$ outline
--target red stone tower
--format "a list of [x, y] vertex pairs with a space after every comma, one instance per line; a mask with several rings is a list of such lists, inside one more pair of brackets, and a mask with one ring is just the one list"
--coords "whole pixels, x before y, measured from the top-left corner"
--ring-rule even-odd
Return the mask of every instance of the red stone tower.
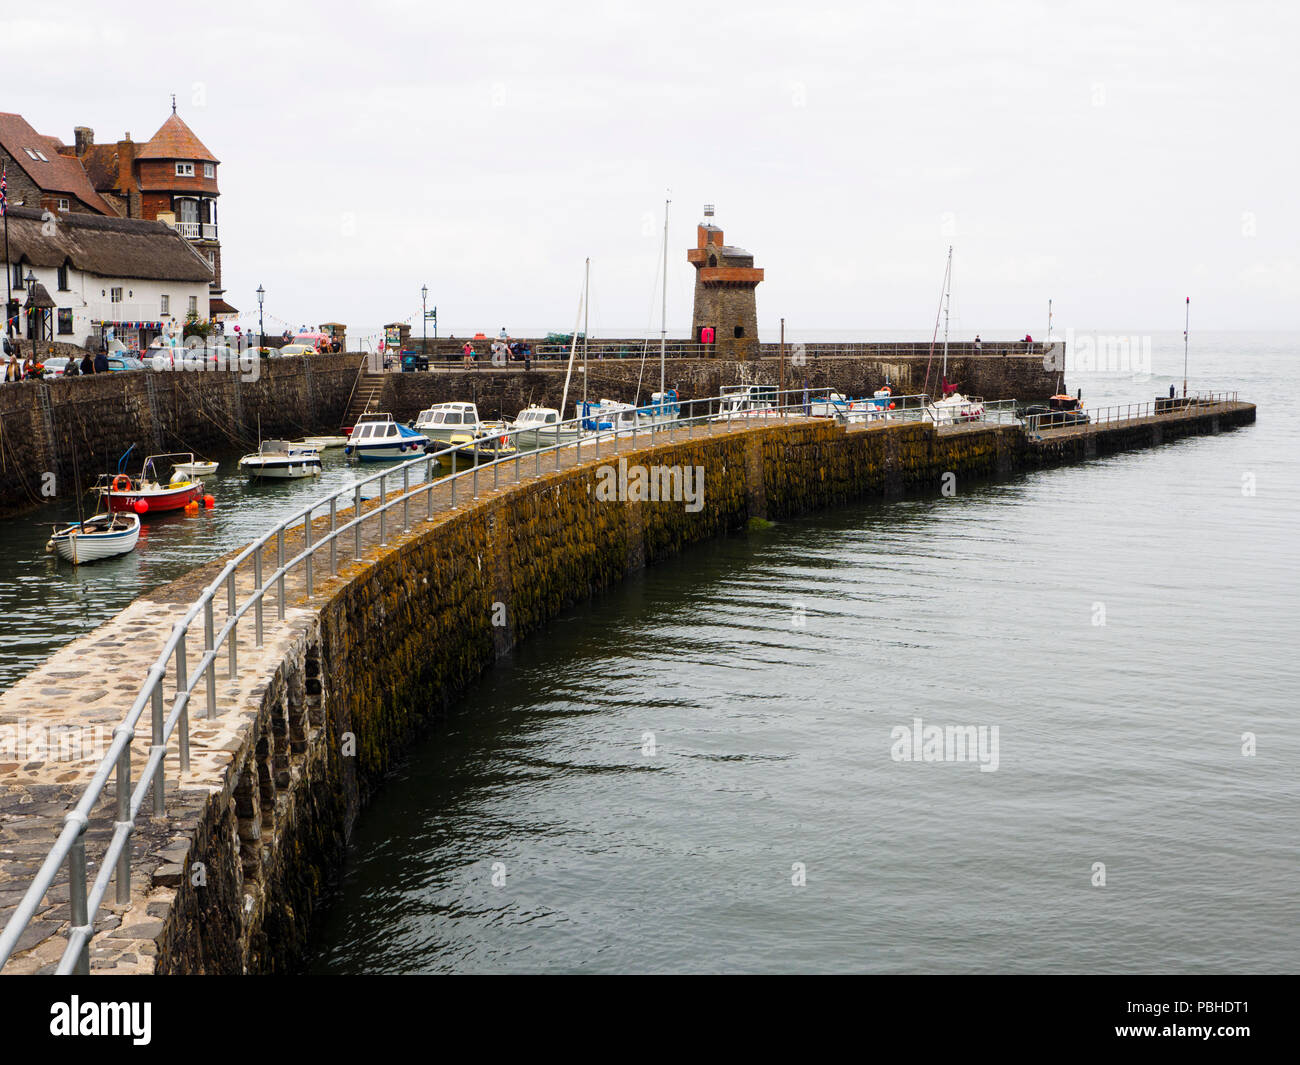
[[[697, 246], [687, 251], [688, 261], [696, 268], [692, 336], [695, 341], [705, 343], [712, 337], [713, 356], [742, 360], [758, 355], [758, 338], [755, 288], [764, 278], [764, 269], [754, 267], [753, 255], [742, 248], [725, 245], [721, 229], [706, 221], [697, 227]], [[712, 215], [712, 207], [705, 207], [706, 218]]]

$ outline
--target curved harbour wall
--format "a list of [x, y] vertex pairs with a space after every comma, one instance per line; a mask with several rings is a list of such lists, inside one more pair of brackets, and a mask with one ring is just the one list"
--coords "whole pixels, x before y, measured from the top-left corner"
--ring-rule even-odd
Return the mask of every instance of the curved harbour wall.
[[[137, 833], [133, 902], [125, 911], [109, 915], [92, 961], [96, 968], [165, 972], [279, 972], [292, 970], [302, 955], [328, 880], [341, 863], [352, 822], [411, 739], [512, 645], [537, 633], [558, 611], [693, 543], [740, 529], [753, 517], [777, 519], [858, 499], [937, 491], [948, 472], [960, 479], [996, 476], [1253, 422], [1254, 407], [1238, 403], [1148, 423], [1047, 434], [1046, 443], [1031, 441], [1014, 425], [944, 429], [912, 422], [849, 429], [824, 421], [759, 426], [675, 439], [618, 453], [629, 466], [702, 467], [704, 490], [697, 510], [678, 502], [621, 501], [602, 498], [599, 468], [618, 462], [607, 455], [570, 468], [525, 478], [423, 522], [318, 581], [314, 598], [291, 601], [286, 617], [244, 669], [218, 723], [194, 722], [196, 758], [169, 823], [154, 823]], [[152, 615], [190, 601], [220, 567], [216, 562], [134, 608]], [[41, 964], [40, 946], [21, 962], [30, 970]]]

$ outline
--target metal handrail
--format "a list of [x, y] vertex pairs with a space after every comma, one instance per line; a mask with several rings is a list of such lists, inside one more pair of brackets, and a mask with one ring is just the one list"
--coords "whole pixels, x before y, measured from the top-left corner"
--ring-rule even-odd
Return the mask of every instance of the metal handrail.
[[[65, 860], [69, 867], [70, 928], [57, 973], [89, 973], [89, 946], [96, 918], [110, 881], [115, 881], [117, 902], [130, 903], [130, 838], [147, 796], [152, 792], [152, 816], [166, 816], [165, 763], [172, 735], [177, 734], [180, 772], [189, 771], [189, 706], [200, 681], [206, 686], [206, 717], [218, 717], [214, 666], [224, 644], [231, 679], [238, 673], [237, 636], [239, 623], [251, 609], [255, 617], [255, 647], [264, 646], [263, 608], [267, 589], [276, 588], [278, 619], [286, 617], [285, 577], [302, 564], [307, 596], [314, 595], [313, 560], [317, 552], [329, 548], [331, 575], [338, 575], [337, 544], [346, 533], [354, 533], [354, 558], [361, 559], [362, 528], [367, 518], [379, 517], [381, 544], [386, 543], [389, 510], [402, 505], [402, 532], [409, 530], [409, 502], [418, 493], [428, 493], [427, 521], [432, 518], [433, 488], [450, 484], [453, 509], [458, 481], [471, 478], [473, 498], [478, 496], [480, 470], [491, 468], [495, 488], [503, 465], [514, 462], [516, 484], [521, 480], [521, 451], [501, 456], [501, 441], [556, 434], [556, 443], [529, 449], [539, 476], [544, 454], [553, 453], [559, 470], [562, 451], [572, 450], [576, 462], [581, 462], [584, 436], [599, 458], [603, 440], [660, 434], [717, 422], [714, 409], [728, 396], [682, 401], [674, 419], [658, 421], [665, 409], [654, 403], [635, 408], [631, 425], [582, 432], [582, 423], [592, 420], [590, 413], [544, 426], [493, 430], [472, 440], [472, 467], [457, 471], [454, 457], [467, 445], [461, 443], [424, 454], [332, 492], [278, 523], [230, 559], [172, 629], [131, 707], [113, 733], [113, 739], [24, 896], [0, 934], [0, 969], [6, 964]], [[85, 832], [110, 776], [116, 776], [117, 805], [114, 830], [93, 885], [87, 886]], [[762, 411], [761, 416], [807, 416], [827, 388], [765, 392], [764, 400], [795, 396], [797, 400]], [[132, 787], [131, 745], [146, 704], [151, 707], [151, 747], [142, 771]], [[202, 612], [204, 649], [191, 676], [187, 664], [186, 637]], [[252, 558], [255, 588], [242, 605], [237, 605], [236, 574]], [[302, 522], [305, 547], [286, 561], [284, 537]], [[329, 531], [318, 541], [311, 536], [315, 511], [329, 507]], [[226, 622], [219, 630], [214, 627], [214, 601], [223, 588], [227, 594]], [[165, 715], [163, 685], [174, 663], [175, 689], [171, 711]], [[356, 516], [339, 525], [338, 500], [351, 493]], [[721, 418], [728, 430], [750, 422], [749, 412], [739, 411]], [[264, 578], [262, 558], [273, 540], [276, 548], [276, 568]], [[362, 489], [378, 482], [379, 504], [366, 511]], [[387, 490], [388, 478], [400, 473], [404, 491], [390, 500]], [[436, 461], [451, 455], [452, 473], [433, 478]], [[580, 429], [576, 439], [560, 442], [560, 430], [567, 426]], [[411, 489], [411, 472], [423, 466], [424, 482]], [[489, 460], [478, 449], [485, 442], [494, 441], [494, 456]]]
[[1045, 429], [1078, 428], [1151, 418], [1179, 417], [1198, 407], [1237, 403], [1239, 393], [1235, 391], [1200, 391], [1185, 397], [1158, 398], [1140, 403], [1118, 404], [1095, 408], [1083, 408], [1080, 412], [1088, 417], [1085, 423], [1071, 417], [1077, 412], [1064, 412], [1052, 411], [1024, 416], [1023, 425], [1027, 432], [1038, 433]]

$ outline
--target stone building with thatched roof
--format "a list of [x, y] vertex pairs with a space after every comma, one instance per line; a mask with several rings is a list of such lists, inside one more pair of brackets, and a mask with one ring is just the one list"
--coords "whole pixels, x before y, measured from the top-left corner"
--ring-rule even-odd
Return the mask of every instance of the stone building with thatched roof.
[[0, 113], [0, 162], [5, 165], [11, 202], [60, 214], [91, 214], [166, 222], [187, 239], [210, 265], [212, 276], [208, 298], [201, 302], [199, 316], [204, 319], [232, 316], [238, 311], [224, 299], [218, 219], [218, 160], [177, 113], [173, 96], [172, 111], [151, 138], [143, 143], [132, 140], [128, 132], [121, 141], [97, 144], [91, 127], [76, 126], [71, 146], [39, 133], [18, 114]]
[[7, 335], [38, 341], [64, 341], [84, 347], [96, 346], [109, 334], [130, 348], [146, 347], [153, 337], [166, 332], [180, 337], [187, 314], [207, 317], [212, 268], [203, 256], [172, 227], [162, 222], [80, 213], [61, 213], [24, 207], [11, 207], [8, 214], [8, 252], [6, 265]]

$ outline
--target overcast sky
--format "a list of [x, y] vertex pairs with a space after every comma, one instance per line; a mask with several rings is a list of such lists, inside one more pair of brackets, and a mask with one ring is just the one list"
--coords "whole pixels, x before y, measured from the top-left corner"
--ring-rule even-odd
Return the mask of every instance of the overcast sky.
[[658, 329], [658, 273], [665, 197], [671, 189], [668, 289], [670, 334], [688, 330], [693, 272], [684, 259], [705, 201], [717, 204], [717, 223], [768, 272], [758, 291], [760, 330], [771, 336], [783, 315], [790, 331], [928, 330], [934, 322], [948, 244], [954, 245], [953, 335], [1041, 332], [1051, 297], [1059, 325], [1081, 330], [1181, 329], [1184, 296], [1192, 296], [1196, 327], [1291, 329], [1300, 300], [1300, 161], [1297, 5], [1230, 3], [915, 4], [707, 3], [366, 3], [61, 4], [56, 1], [2, 21], [6, 93], [0, 109], [22, 113], [38, 130], [71, 143], [74, 125], [93, 126], [98, 141], [152, 136], [177, 96], [179, 112], [222, 163], [220, 217], [228, 301], [254, 312], [260, 282], [273, 320], [377, 325], [418, 316], [422, 282], [446, 332], [568, 330], [575, 319], [585, 257], [592, 257], [592, 334], [625, 335]]

